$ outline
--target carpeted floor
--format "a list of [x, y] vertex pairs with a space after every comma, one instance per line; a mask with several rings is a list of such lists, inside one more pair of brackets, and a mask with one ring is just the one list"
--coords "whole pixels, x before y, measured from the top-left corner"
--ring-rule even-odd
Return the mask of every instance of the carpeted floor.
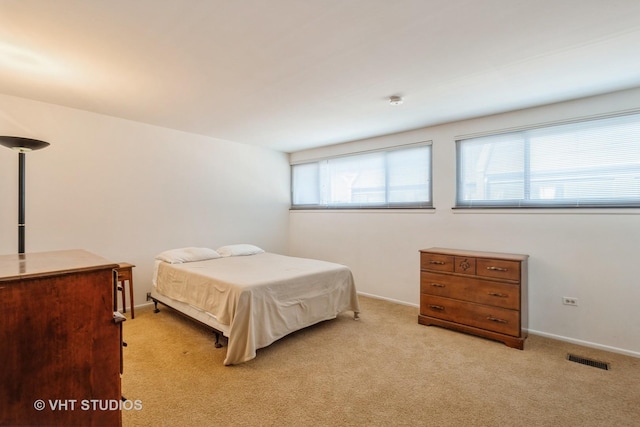
[[[166, 308], [154, 315], [152, 306], [136, 309], [136, 318], [125, 322], [124, 372], [122, 384], [123, 395], [143, 408], [122, 411], [124, 427], [156, 426], [507, 426], [640, 426], [640, 359], [582, 347], [535, 336], [527, 338], [524, 352], [509, 348], [500, 343], [436, 327], [428, 327], [417, 324], [418, 309], [361, 296], [361, 320], [354, 321], [350, 312], [341, 314], [338, 318], [292, 334], [259, 351], [257, 358], [241, 365], [226, 367], [222, 365], [226, 348], [215, 349], [213, 333]], [[609, 371], [565, 360], [567, 352], [609, 363]]]

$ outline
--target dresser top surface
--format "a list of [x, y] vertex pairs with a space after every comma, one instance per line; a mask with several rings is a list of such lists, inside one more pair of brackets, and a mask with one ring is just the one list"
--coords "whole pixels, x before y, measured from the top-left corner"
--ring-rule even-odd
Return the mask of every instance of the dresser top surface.
[[523, 254], [519, 254], [495, 252], [465, 250], [437, 247], [434, 247], [420, 250], [421, 253], [430, 253], [455, 256], [461, 256], [481, 258], [489, 258], [511, 260], [522, 261], [526, 260], [530, 256]]
[[0, 255], [0, 282], [28, 278], [32, 278], [76, 272], [88, 271], [100, 269], [112, 268], [117, 268], [119, 265], [99, 256], [85, 250], [63, 250], [57, 251], [4, 255]]

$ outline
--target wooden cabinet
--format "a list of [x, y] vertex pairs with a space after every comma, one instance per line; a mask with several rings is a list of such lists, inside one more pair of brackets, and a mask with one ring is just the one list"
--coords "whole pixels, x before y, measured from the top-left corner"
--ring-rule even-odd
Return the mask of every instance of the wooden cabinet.
[[114, 270], [118, 265], [83, 250], [49, 252], [0, 256], [0, 299], [2, 308], [0, 326], [0, 425], [50, 425], [121, 426], [121, 325], [114, 322]]
[[436, 325], [500, 341], [511, 347], [523, 349], [527, 326], [527, 255], [460, 250], [440, 248], [431, 248], [420, 251], [420, 306], [419, 323], [425, 325]]

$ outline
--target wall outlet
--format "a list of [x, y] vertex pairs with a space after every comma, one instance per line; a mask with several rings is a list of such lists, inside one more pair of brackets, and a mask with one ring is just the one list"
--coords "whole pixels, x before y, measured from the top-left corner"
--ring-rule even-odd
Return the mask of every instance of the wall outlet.
[[562, 297], [562, 303], [565, 305], [577, 306], [578, 305], [578, 301], [577, 298], [569, 297]]

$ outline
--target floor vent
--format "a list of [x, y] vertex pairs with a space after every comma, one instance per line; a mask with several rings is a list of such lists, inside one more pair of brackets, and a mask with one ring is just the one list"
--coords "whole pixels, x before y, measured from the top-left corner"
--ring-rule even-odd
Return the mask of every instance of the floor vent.
[[567, 360], [585, 365], [594, 367], [605, 370], [610, 370], [610, 366], [609, 363], [594, 360], [575, 355], [569, 353], [567, 356]]

